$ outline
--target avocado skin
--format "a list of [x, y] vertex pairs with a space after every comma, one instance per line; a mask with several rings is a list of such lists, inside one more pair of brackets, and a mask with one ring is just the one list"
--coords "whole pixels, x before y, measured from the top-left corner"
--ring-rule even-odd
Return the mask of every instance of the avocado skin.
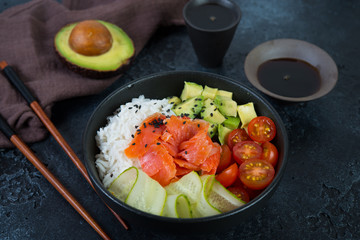
[[[113, 70], [108, 70], [104, 71], [100, 70], [96, 70], [80, 66], [77, 65], [68, 60], [66, 57], [61, 54], [56, 43], [56, 38], [60, 31], [65, 28], [73, 24], [74, 23], [70, 23], [65, 26], [61, 29], [59, 31], [56, 35], [54, 41], [54, 46], [56, 54], [62, 63], [67, 66], [67, 68], [76, 73], [84, 77], [95, 79], [103, 79], [112, 77], [120, 74], [126, 71], [130, 66], [135, 57], [136, 53], [135, 47], [133, 52], [131, 56], [126, 59], [117, 69]], [[131, 44], [134, 46], [134, 44], [131, 38], [129, 37]]]
[[126, 61], [121, 67], [113, 71], [101, 71], [84, 68], [76, 65], [68, 61], [57, 51], [56, 47], [55, 46], [55, 51], [60, 60], [63, 64], [67, 66], [67, 68], [76, 73], [84, 77], [96, 79], [103, 79], [112, 77], [120, 74], [126, 71], [130, 66], [135, 57], [135, 51], [133, 56]]

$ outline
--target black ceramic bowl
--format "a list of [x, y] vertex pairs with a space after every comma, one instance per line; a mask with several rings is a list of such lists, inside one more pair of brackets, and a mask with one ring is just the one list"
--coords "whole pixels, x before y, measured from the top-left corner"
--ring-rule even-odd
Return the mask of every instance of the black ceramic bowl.
[[[280, 117], [274, 108], [263, 98], [259, 94], [236, 82], [226, 77], [209, 73], [185, 71], [175, 71], [156, 74], [144, 77], [128, 85], [119, 88], [103, 100], [91, 116], [86, 127], [83, 138], [83, 148], [86, 167], [91, 180], [98, 194], [103, 200], [106, 203], [126, 221], [132, 229], [141, 228], [148, 228], [154, 231], [165, 232], [207, 233], [214, 231], [221, 231], [241, 223], [241, 221], [251, 216], [258, 210], [262, 208], [278, 186], [281, 178], [284, 173], [287, 160], [288, 148], [288, 139], [285, 127]], [[246, 103], [251, 101], [255, 104], [255, 109], [258, 115], [264, 115], [270, 117], [275, 123], [277, 127], [277, 135], [273, 142], [278, 148], [279, 152], [279, 158], [276, 170], [276, 176], [270, 185], [259, 195], [254, 199], [242, 207], [226, 213], [214, 216], [194, 219], [177, 219], [157, 216], [143, 212], [127, 205], [110, 194], [104, 187], [99, 177], [95, 164], [95, 156], [99, 151], [95, 140], [95, 136], [98, 129], [106, 125], [107, 121], [107, 117], [113, 115], [114, 111], [121, 105], [132, 100], [132, 98], [144, 95], [148, 98], [159, 99], [175, 95], [180, 96], [185, 81], [189, 81], [233, 92], [233, 99], [238, 103]]]

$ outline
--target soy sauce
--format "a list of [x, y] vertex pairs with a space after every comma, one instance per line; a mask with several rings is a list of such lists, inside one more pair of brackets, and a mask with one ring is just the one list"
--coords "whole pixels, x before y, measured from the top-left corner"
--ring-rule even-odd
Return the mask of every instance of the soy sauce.
[[203, 4], [188, 10], [187, 17], [193, 25], [203, 29], [210, 30], [216, 30], [225, 28], [233, 24], [236, 20], [236, 15], [233, 10], [217, 4]]
[[291, 97], [305, 97], [311, 95], [315, 93], [320, 89], [320, 85], [321, 81], [319, 72], [317, 68], [306, 62], [298, 59], [284, 58], [270, 60], [260, 65], [258, 69], [258, 78], [261, 85], [268, 90], [274, 93], [282, 96]]

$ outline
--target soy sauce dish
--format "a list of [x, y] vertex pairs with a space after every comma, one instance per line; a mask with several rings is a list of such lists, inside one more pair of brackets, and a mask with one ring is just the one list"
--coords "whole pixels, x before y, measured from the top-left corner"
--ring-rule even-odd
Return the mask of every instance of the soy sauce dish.
[[254, 48], [247, 56], [245, 60], [244, 67], [245, 73], [251, 84], [259, 90], [268, 95], [275, 98], [287, 101], [297, 102], [314, 100], [327, 94], [335, 87], [338, 77], [338, 70], [336, 65], [332, 58], [322, 49], [310, 43], [304, 41], [293, 39], [276, 39], [261, 44]]
[[[90, 117], [84, 132], [83, 141], [84, 160], [87, 171], [96, 191], [103, 201], [122, 217], [132, 230], [146, 228], [155, 232], [182, 233], [186, 234], [199, 233], [206, 233], [218, 231], [223, 231], [229, 228], [239, 225], [245, 220], [252, 217], [257, 211], [266, 206], [266, 202], [272, 195], [278, 186], [284, 173], [287, 161], [288, 149], [288, 138], [284, 124], [275, 109], [260, 95], [232, 79], [222, 76], [209, 73], [189, 71], [174, 71], [150, 75], [137, 80], [128, 85], [120, 87], [104, 99], [94, 111]], [[231, 211], [220, 214], [207, 217], [195, 218], [173, 218], [154, 215], [141, 211], [126, 204], [112, 195], [105, 187], [100, 177], [95, 164], [95, 157], [99, 152], [95, 138], [99, 129], [107, 124], [107, 118], [113, 115], [116, 110], [122, 105], [141, 95], [151, 99], [161, 99], [173, 96], [180, 96], [182, 90], [184, 86], [184, 81], [197, 83], [203, 86], [207, 86], [233, 92], [232, 99], [238, 103], [244, 103], [253, 102], [256, 113], [260, 116], [266, 116], [272, 119], [276, 126], [276, 135], [272, 142], [277, 148], [279, 152], [279, 156], [277, 164], [275, 168], [276, 173], [272, 182], [256, 197], [244, 205]]]

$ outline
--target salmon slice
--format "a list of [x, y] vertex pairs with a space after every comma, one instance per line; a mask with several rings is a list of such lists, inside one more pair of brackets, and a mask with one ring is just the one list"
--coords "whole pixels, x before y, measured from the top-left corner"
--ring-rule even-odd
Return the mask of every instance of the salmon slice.
[[165, 115], [159, 113], [155, 113], [144, 120], [142, 124], [138, 127], [134, 137], [129, 146], [129, 147], [124, 150], [126, 156], [130, 158], [134, 158], [142, 156], [147, 150], [147, 147], [156, 142], [160, 137], [162, 133], [165, 128], [163, 121], [166, 117]]
[[178, 145], [184, 141], [187, 141], [199, 132], [205, 131], [207, 132], [209, 125], [209, 123], [203, 120], [199, 119], [192, 120], [192, 119], [183, 118], [175, 116], [171, 116], [171, 117], [165, 120], [164, 123], [166, 126], [166, 131], [172, 136], [172, 140], [174, 145]]
[[175, 164], [179, 166], [180, 167], [188, 169], [191, 171], [197, 171], [201, 170], [200, 166], [193, 164], [185, 160], [181, 159], [174, 158], [174, 160]]
[[158, 141], [157, 143], [150, 145], [148, 149], [139, 159], [140, 165], [143, 171], [149, 176], [160, 183], [163, 187], [169, 184], [171, 180], [175, 177], [176, 173], [176, 166], [173, 158], [168, 152], [164, 146], [163, 147]]
[[220, 161], [221, 153], [221, 148], [219, 144], [215, 143], [213, 143], [213, 146], [209, 155], [205, 162], [201, 164], [200, 168], [201, 168], [203, 174], [215, 174]]
[[200, 132], [194, 136], [190, 139], [181, 143], [179, 146], [180, 153], [179, 151], [178, 157], [182, 158], [195, 165], [199, 165], [203, 164], [208, 157], [213, 147], [213, 143], [208, 134], [204, 132]]

